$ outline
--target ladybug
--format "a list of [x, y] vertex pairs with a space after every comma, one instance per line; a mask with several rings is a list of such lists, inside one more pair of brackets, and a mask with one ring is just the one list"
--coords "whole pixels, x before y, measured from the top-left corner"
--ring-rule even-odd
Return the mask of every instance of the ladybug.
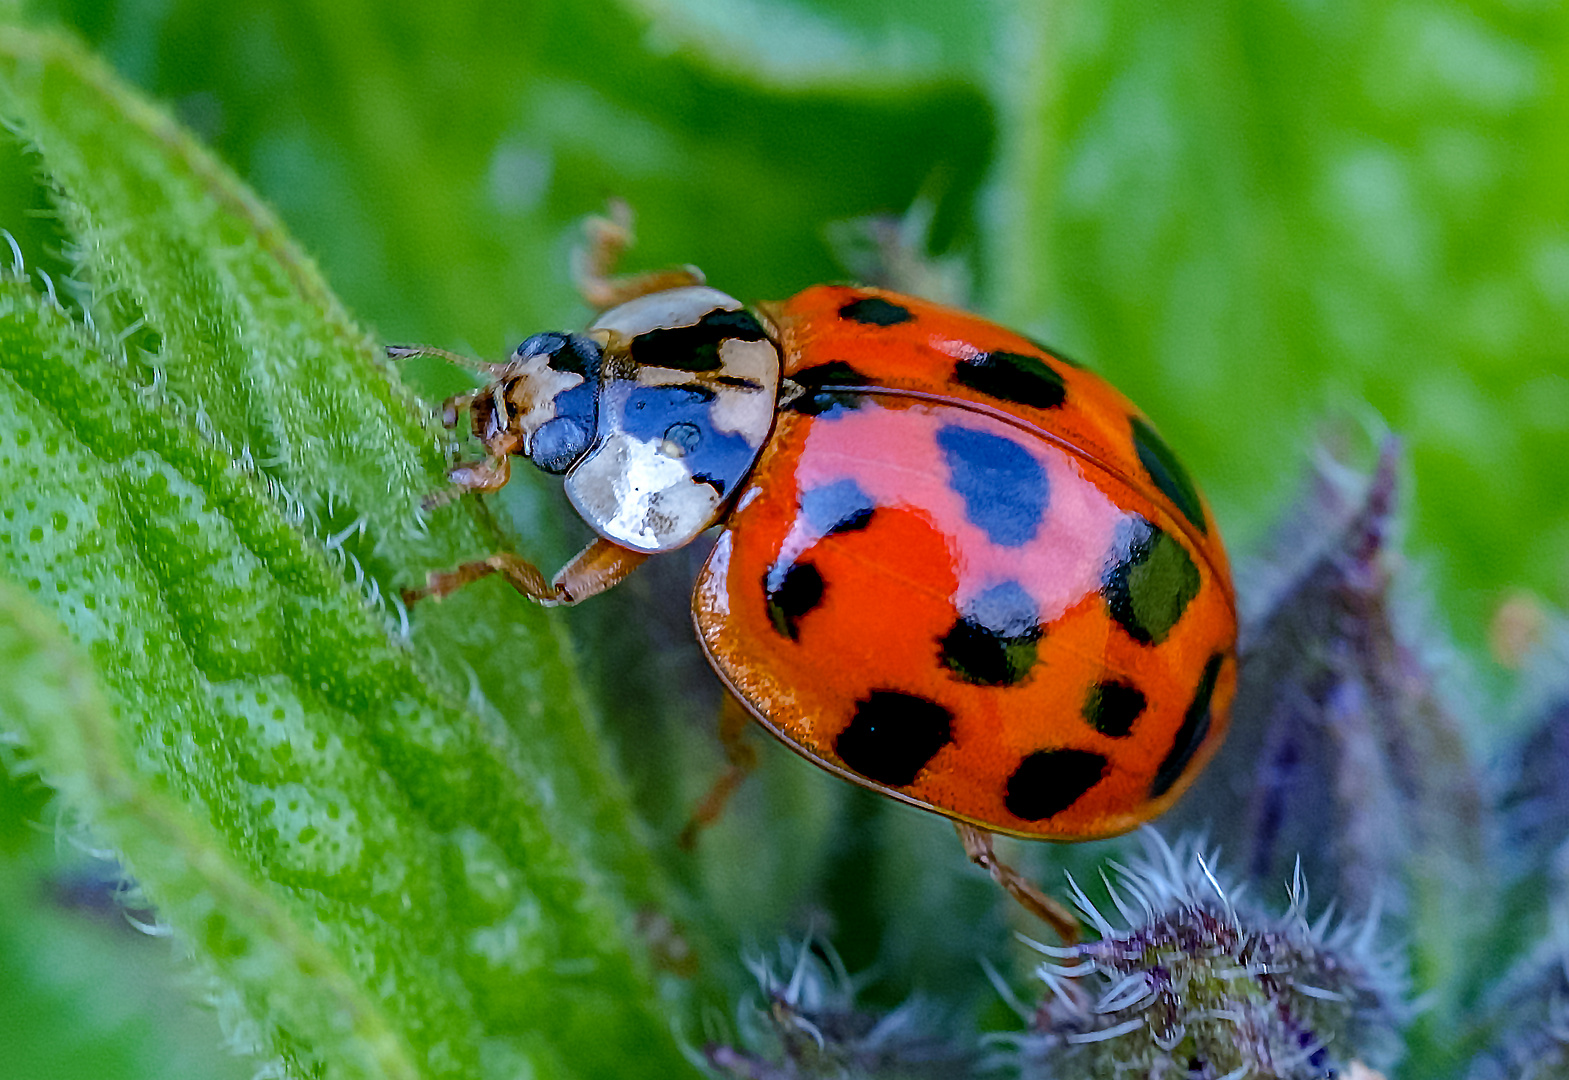
[[[1157, 816], [1175, 800], [1220, 744], [1236, 683], [1236, 609], [1226, 556], [1214, 520], [1191, 478], [1148, 420], [1108, 383], [1059, 354], [972, 314], [880, 289], [824, 284], [750, 309], [688, 268], [620, 279], [591, 276], [586, 293], [609, 306], [583, 333], [538, 333], [500, 364], [477, 364], [492, 381], [443, 408], [449, 428], [464, 407], [486, 458], [451, 468], [456, 491], [490, 491], [506, 483], [514, 455], [564, 478], [566, 496], [598, 537], [553, 579], [507, 552], [436, 575], [407, 597], [439, 596], [495, 572], [540, 604], [573, 604], [615, 585], [647, 557], [682, 547], [716, 525], [721, 531], [693, 589], [692, 616], [706, 655], [726, 687], [767, 731], [820, 767], [872, 790], [953, 819], [970, 856], [1019, 899], [1071, 937], [1071, 918], [992, 853], [991, 833], [1067, 842], [1119, 834]], [[443, 355], [439, 349], [392, 348], [392, 356]]]

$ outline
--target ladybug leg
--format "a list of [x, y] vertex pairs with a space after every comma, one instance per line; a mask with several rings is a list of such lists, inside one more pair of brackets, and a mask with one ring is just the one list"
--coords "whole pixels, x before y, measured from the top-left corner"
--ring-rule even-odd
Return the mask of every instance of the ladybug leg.
[[483, 493], [496, 491], [505, 486], [510, 476], [510, 457], [501, 455], [474, 461], [457, 463], [449, 469], [448, 474], [451, 486], [429, 494], [421, 502], [422, 509], [429, 511], [445, 505], [466, 494], [477, 492]]
[[[455, 464], [447, 473], [454, 487], [433, 493], [422, 500], [422, 508], [428, 511], [442, 506], [466, 493], [497, 491], [506, 484], [510, 475], [510, 463], [506, 455], [513, 451], [508, 445], [502, 453], [494, 454], [480, 461]], [[498, 378], [510, 369], [510, 365], [479, 360], [430, 346], [385, 346], [385, 352], [390, 359], [399, 360], [423, 357], [433, 357]], [[478, 400], [495, 391], [495, 384], [487, 384], [444, 400], [439, 416], [442, 424], [448, 430], [456, 428], [461, 413], [469, 408]]]
[[449, 430], [455, 429], [461, 412], [467, 409], [476, 401], [490, 391], [490, 386], [485, 386], [466, 393], [451, 396], [444, 401], [439, 415], [442, 425]]
[[615, 268], [621, 255], [634, 242], [631, 208], [623, 200], [615, 199], [610, 201], [607, 217], [592, 216], [585, 220], [585, 245], [574, 252], [572, 269], [575, 284], [586, 302], [600, 312], [645, 295], [683, 286], [704, 285], [706, 278], [695, 266], [684, 266], [629, 275], [615, 275]]
[[569, 606], [612, 588], [635, 570], [648, 556], [601, 538], [594, 541], [552, 578], [548, 580], [535, 565], [511, 553], [498, 553], [486, 559], [465, 563], [449, 571], [429, 573], [425, 587], [405, 590], [401, 596], [408, 605], [426, 597], [442, 598], [470, 583], [497, 573], [502, 574], [513, 587], [530, 599], [545, 606]]
[[551, 585], [557, 603], [570, 606], [606, 591], [621, 582], [650, 557], [648, 553], [635, 551], [603, 538], [597, 538], [556, 574]]
[[955, 821], [955, 828], [970, 860], [987, 871], [996, 883], [1025, 908], [1052, 928], [1065, 944], [1076, 944], [1080, 939], [1081, 926], [1078, 919], [1062, 904], [1043, 893], [1016, 871], [997, 857], [993, 845], [993, 834], [965, 823]]
[[683, 850], [694, 850], [699, 833], [716, 822], [721, 817], [730, 798], [757, 765], [756, 748], [746, 739], [753, 719], [734, 695], [726, 693], [722, 702], [719, 723], [719, 735], [728, 763], [726, 769], [714, 782], [695, 808], [679, 836], [678, 843]]

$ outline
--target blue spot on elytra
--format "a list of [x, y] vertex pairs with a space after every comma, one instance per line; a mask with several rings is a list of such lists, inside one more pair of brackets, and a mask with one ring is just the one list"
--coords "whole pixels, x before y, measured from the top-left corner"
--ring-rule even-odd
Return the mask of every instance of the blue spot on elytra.
[[1040, 636], [1040, 604], [1017, 581], [1005, 581], [975, 596], [965, 607], [965, 614], [979, 626], [996, 635], [1011, 638]]
[[801, 512], [812, 529], [820, 535], [826, 536], [865, 528], [870, 522], [875, 505], [871, 498], [854, 480], [847, 478], [804, 491], [800, 497]]
[[950, 486], [964, 500], [967, 519], [985, 532], [992, 542], [1005, 547], [1018, 547], [1035, 538], [1049, 501], [1048, 481], [1044, 468], [1023, 446], [1009, 438], [948, 424], [939, 430], [936, 437], [950, 472]]

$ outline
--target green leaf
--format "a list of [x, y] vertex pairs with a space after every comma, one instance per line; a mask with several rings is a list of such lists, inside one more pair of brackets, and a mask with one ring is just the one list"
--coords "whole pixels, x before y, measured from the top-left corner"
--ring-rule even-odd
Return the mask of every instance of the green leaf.
[[[352, 309], [390, 340], [422, 340], [495, 357], [529, 333], [583, 322], [564, 267], [579, 218], [621, 195], [640, 213], [631, 269], [692, 261], [734, 295], [773, 298], [843, 274], [826, 239], [835, 220], [932, 207], [935, 249], [968, 265], [976, 308], [1051, 342], [1108, 376], [1146, 409], [1209, 498], [1239, 566], [1296, 487], [1306, 449], [1323, 417], [1348, 412], [1403, 439], [1413, 479], [1408, 546], [1436, 615], [1473, 649], [1501, 592], [1524, 587], [1560, 605], [1569, 598], [1569, 503], [1561, 497], [1569, 427], [1562, 329], [1569, 306], [1567, 7], [1510, 0], [1196, 5], [1083, 1], [958, 5], [935, 0], [629, 0], [456, 5], [259, 0], [240, 9], [192, 0], [31, 0], [84, 35], [128, 80], [165, 102], [272, 205]], [[668, 843], [721, 763], [711, 735], [714, 690], [684, 619], [691, 566], [675, 555], [569, 616], [588, 692], [605, 705], [606, 732], [651, 829], [639, 834], [567, 676], [559, 626], [487, 584], [413, 619], [419, 672], [449, 702], [467, 701], [472, 670], [477, 711], [549, 821], [617, 922], [647, 902], [678, 912], [703, 961], [699, 994], [737, 970], [735, 950], [816, 918], [854, 971], [874, 965], [889, 977], [869, 992], [890, 1006], [911, 986], [940, 987], [948, 1004], [997, 1007], [972, 958], [1004, 949], [994, 892], [956, 857], [947, 824], [849, 789], [769, 743], [760, 772], [691, 859]], [[210, 225], [179, 220], [194, 208], [241, 204], [242, 244], [279, 227], [179, 137], [151, 140], [187, 163], [201, 193], [156, 214], [144, 199], [163, 179], [110, 199], [127, 134], [112, 125], [78, 155], [64, 218], [0, 146], [0, 221], [18, 235], [31, 267], [81, 278], [111, 366], [125, 337], [125, 378], [228, 456], [251, 450], [252, 471], [338, 581], [388, 591], [457, 560], [505, 546], [552, 568], [574, 547], [562, 505], [523, 479], [486, 501], [509, 535], [456, 507], [432, 518], [429, 536], [400, 533], [422, 488], [439, 483], [439, 444], [420, 432], [377, 448], [374, 433], [419, 413], [394, 394], [381, 408], [363, 347], [321, 348], [348, 319], [267, 309], [264, 265], [297, 297], [326, 291], [292, 244], [232, 265], [208, 259]], [[1018, 846], [1011, 857], [1048, 885], [1064, 862], [1092, 881], [1107, 845]], [[1415, 951], [1496, 972], [1513, 959], [1502, 946], [1482, 964], [1433, 905]], [[1461, 1042], [1435, 1022], [1406, 1067], [1410, 1076], [1441, 1075]], [[253, 630], [200, 659], [217, 669], [272, 650], [280, 635]], [[461, 373], [414, 364], [401, 375], [431, 400], [463, 388]], [[1468, 745], [1498, 741], [1507, 722], [1480, 708], [1463, 714]], [[135, 250], [139, 262], [76, 268], [91, 236], [106, 253]], [[1242, 814], [1234, 792], [1192, 807], [1198, 818]], [[28, 138], [90, 122], [64, 104]], [[691, 890], [669, 905], [653, 859]], [[292, 397], [256, 391], [287, 367]], [[141, 506], [163, 497], [127, 475]], [[492, 865], [467, 833], [454, 847]], [[337, 848], [296, 871], [306, 881]]]
[[471, 512], [420, 520], [418, 497], [441, 483], [441, 455], [417, 409], [270, 214], [182, 131], [62, 37], [0, 29], [0, 103], [30, 142], [56, 191], [90, 319], [78, 318], [14, 276], [0, 285], [0, 571], [46, 614], [14, 613], [23, 642], [3, 666], [20, 690], [6, 711], [45, 774], [102, 829], [159, 910], [259, 1027], [263, 1049], [298, 1075], [360, 1076], [672, 1075], [685, 1069], [630, 931], [630, 905], [651, 901], [657, 887], [623, 794], [586, 723], [555, 621], [502, 590], [482, 589], [417, 612], [406, 640], [395, 591], [431, 569], [502, 544]]
[[1568, 599], [1569, 510], [1558, 495], [1569, 436], [1562, 327], [1569, 308], [1569, 159], [1562, 150], [1568, 103], [1563, 91], [1569, 24], [1564, 7], [1382, 1], [1352, 4], [1258, 5], [1243, 0], [1205, 7], [1132, 1], [1015, 5], [1018, 48], [1034, 62], [1002, 69], [1006, 118], [991, 280], [998, 313], [1089, 361], [1145, 407], [1205, 483], [1233, 544], [1258, 532], [1285, 503], [1288, 478], [1326, 414], [1373, 409], [1409, 444], [1416, 484], [1411, 528], [1417, 551], [1440, 566], [1439, 595], [1467, 641], [1475, 642], [1501, 588], [1526, 586]]

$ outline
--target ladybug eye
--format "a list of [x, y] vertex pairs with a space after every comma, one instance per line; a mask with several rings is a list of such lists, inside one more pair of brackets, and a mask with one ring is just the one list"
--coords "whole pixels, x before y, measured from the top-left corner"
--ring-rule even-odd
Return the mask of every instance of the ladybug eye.
[[521, 360], [544, 354], [553, 354], [565, 346], [569, 338], [568, 334], [557, 332], [546, 332], [533, 335], [521, 343], [514, 351], [514, 358]]
[[580, 419], [570, 416], [561, 416], [544, 423], [534, 435], [528, 455], [535, 465], [548, 473], [563, 474], [586, 452], [594, 435]]
[[522, 453], [547, 473], [560, 474], [571, 468], [587, 451], [594, 438], [601, 387], [602, 352], [597, 342], [583, 335], [549, 332], [530, 336], [515, 349], [505, 373], [496, 385], [505, 394], [505, 427], [522, 441]]

